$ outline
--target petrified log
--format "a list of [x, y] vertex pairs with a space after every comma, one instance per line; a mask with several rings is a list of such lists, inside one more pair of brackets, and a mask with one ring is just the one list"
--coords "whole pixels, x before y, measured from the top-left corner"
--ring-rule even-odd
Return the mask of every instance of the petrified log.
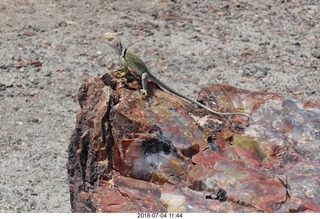
[[69, 145], [68, 174], [72, 212], [306, 212], [320, 212], [320, 157], [319, 153], [320, 137], [320, 106], [307, 102], [301, 102], [273, 93], [257, 92], [242, 90], [226, 85], [208, 87], [201, 90], [198, 100], [215, 110], [223, 112], [243, 111], [252, 114], [255, 124], [244, 117], [236, 116], [225, 118], [217, 116], [186, 102], [180, 98], [160, 89], [150, 81], [150, 96], [146, 99], [142, 99], [139, 93], [139, 80], [129, 74], [123, 78], [117, 78], [114, 73], [88, 79], [80, 88], [78, 98], [81, 108], [78, 113], [76, 126]]

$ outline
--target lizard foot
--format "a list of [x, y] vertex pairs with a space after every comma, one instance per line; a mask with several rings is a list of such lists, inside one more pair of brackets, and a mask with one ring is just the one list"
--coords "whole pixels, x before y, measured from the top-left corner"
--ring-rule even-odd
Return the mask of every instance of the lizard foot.
[[140, 93], [143, 99], [147, 98], [147, 91], [143, 89], [140, 89]]
[[126, 74], [126, 72], [121, 70], [119, 70], [117, 76], [118, 77], [124, 77]]

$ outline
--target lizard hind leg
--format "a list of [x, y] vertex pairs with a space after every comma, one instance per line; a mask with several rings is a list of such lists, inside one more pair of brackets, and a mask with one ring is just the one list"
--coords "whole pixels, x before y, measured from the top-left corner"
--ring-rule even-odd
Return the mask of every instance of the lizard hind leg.
[[141, 88], [140, 92], [144, 99], [145, 98], [148, 96], [147, 90], [148, 82], [149, 74], [147, 72], [143, 72], [145, 73], [142, 73], [141, 77], [142, 89]]

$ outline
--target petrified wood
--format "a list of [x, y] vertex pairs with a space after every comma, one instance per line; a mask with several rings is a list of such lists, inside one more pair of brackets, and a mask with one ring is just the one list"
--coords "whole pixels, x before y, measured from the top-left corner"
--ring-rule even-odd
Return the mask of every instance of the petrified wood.
[[246, 91], [226, 85], [209, 86], [201, 90], [198, 100], [215, 110], [223, 112], [242, 111], [250, 114], [255, 122], [248, 121], [245, 117], [236, 116], [224, 118], [209, 113], [161, 89], [150, 81], [150, 96], [146, 99], [141, 99], [139, 81], [132, 74], [120, 79], [114, 74], [91, 78], [84, 83], [79, 90], [78, 99], [81, 108], [78, 113], [76, 126], [69, 145], [68, 174], [72, 212], [320, 212], [320, 153], [320, 106], [307, 102], [301, 102], [273, 93]]

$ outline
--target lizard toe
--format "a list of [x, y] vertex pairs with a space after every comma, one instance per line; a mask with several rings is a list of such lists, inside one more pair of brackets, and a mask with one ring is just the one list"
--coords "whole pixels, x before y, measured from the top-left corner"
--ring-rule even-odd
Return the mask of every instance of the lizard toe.
[[144, 100], [147, 96], [147, 91], [143, 89], [140, 89], [140, 93], [143, 99], [144, 97]]
[[122, 71], [118, 73], [117, 77], [124, 77], [126, 74], [126, 72]]

